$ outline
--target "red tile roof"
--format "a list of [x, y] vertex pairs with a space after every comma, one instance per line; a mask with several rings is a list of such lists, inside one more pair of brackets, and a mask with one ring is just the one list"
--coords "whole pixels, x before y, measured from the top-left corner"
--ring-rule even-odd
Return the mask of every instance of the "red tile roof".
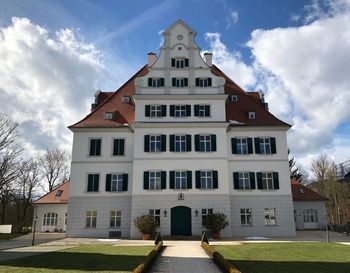
[[[136, 77], [142, 77], [148, 73], [148, 66], [145, 65], [123, 85], [116, 92], [101, 92], [98, 98], [97, 107], [83, 119], [77, 123], [69, 127], [70, 128], [103, 127], [113, 127], [128, 126], [134, 122], [135, 116], [134, 103], [122, 103], [122, 96], [131, 96], [135, 94], [135, 90], [134, 81]], [[227, 101], [226, 106], [226, 121], [235, 121], [235, 126], [277, 126], [290, 127], [290, 125], [280, 120], [273, 115], [266, 109], [264, 103], [261, 101], [259, 92], [246, 92], [218, 68], [214, 64], [212, 68], [212, 73], [218, 76], [224, 77], [226, 79], [225, 88], [225, 94], [233, 94], [238, 95], [238, 101], [236, 102]], [[115, 112], [113, 120], [105, 120], [105, 112]], [[248, 112], [256, 112], [256, 119], [248, 119]]]
[[322, 196], [318, 193], [308, 188], [301, 183], [296, 180], [292, 179], [291, 180], [292, 193], [293, 201], [327, 201], [328, 199]]
[[[59, 185], [50, 192], [41, 197], [35, 201], [32, 203], [36, 205], [39, 204], [66, 204], [68, 203], [69, 195], [69, 181], [67, 181]], [[57, 196], [58, 191], [62, 191], [60, 195], [61, 196]]]

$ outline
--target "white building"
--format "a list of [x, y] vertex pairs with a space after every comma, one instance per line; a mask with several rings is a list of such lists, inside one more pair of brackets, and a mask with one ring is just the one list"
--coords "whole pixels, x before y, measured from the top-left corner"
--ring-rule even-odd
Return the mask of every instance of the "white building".
[[290, 126], [273, 116], [268, 110], [261, 93], [244, 91], [212, 63], [212, 55], [208, 53], [202, 58], [194, 39], [197, 33], [180, 20], [164, 31], [164, 43], [158, 56], [153, 53], [148, 53], [148, 63], [114, 93], [97, 92], [92, 112], [79, 122], [69, 127], [74, 133], [67, 233], [71, 237], [124, 237], [139, 238], [142, 234], [134, 227], [133, 219], [144, 214], [153, 214], [157, 221], [162, 235], [200, 235], [204, 229], [202, 222], [205, 215], [213, 211], [223, 213], [228, 217], [229, 225], [221, 233], [222, 237], [254, 235], [265, 236], [295, 236], [295, 229], [288, 163], [286, 133]]

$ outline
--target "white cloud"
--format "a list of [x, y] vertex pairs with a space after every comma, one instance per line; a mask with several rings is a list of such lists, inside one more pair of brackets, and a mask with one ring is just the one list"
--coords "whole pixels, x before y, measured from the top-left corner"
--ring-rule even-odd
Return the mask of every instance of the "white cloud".
[[255, 79], [252, 67], [250, 67], [241, 60], [241, 56], [239, 52], [233, 52], [229, 51], [227, 47], [221, 42], [219, 33], [205, 33], [205, 39], [209, 45], [209, 49], [205, 51], [213, 52], [213, 63], [217, 65], [222, 70], [230, 77], [236, 81], [240, 85], [245, 88], [247, 88], [255, 84]]
[[93, 45], [86, 43], [70, 29], [62, 29], [51, 35], [47, 29], [35, 24], [24, 18], [13, 18], [10, 26], [0, 28], [0, 90], [1, 112], [4, 112], [14, 120], [21, 123], [21, 128], [25, 146], [29, 153], [55, 146], [60, 146], [70, 151], [72, 135], [66, 127], [82, 118], [87, 111], [92, 98], [96, 81], [100, 78], [104, 67], [100, 53]]
[[226, 18], [226, 29], [230, 28], [231, 26], [236, 24], [238, 22], [239, 16], [238, 12], [234, 10], [230, 9], [229, 8], [229, 13], [227, 17]]

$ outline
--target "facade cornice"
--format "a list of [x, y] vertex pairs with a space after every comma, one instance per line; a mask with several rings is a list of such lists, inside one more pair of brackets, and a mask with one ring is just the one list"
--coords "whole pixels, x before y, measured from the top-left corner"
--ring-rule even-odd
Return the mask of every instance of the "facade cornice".
[[129, 125], [122, 125], [124, 126], [112, 127], [94, 127], [74, 128], [70, 128], [71, 131], [75, 133], [76, 132], [133, 132], [132, 127]]
[[145, 100], [150, 100], [159, 99], [163, 100], [172, 99], [180, 99], [184, 100], [193, 99], [215, 99], [219, 100], [222, 99], [226, 99], [228, 95], [226, 94], [180, 94], [176, 95], [172, 94], [138, 94], [132, 96], [134, 100], [140, 99]]
[[225, 122], [195, 122], [191, 121], [189, 122], [136, 122], [132, 124], [133, 128], [204, 128], [208, 127], [213, 128], [227, 127], [229, 123]]

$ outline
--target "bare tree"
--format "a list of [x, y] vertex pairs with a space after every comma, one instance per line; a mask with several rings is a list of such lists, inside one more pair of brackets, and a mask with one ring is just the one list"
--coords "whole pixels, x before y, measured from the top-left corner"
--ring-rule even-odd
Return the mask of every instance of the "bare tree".
[[39, 161], [41, 173], [45, 179], [46, 185], [51, 192], [57, 184], [62, 182], [68, 178], [68, 162], [69, 158], [65, 151], [57, 148], [52, 150], [47, 149], [45, 153], [39, 156]]

